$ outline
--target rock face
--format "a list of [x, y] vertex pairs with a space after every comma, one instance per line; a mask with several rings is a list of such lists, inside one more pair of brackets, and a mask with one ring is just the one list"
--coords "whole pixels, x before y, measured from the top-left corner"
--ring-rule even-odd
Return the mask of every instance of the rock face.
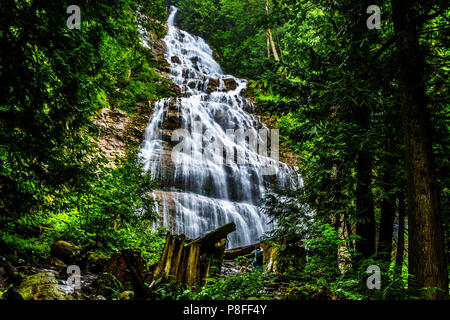
[[29, 276], [24, 278], [20, 284], [17, 289], [21, 296], [26, 300], [72, 300], [73, 298], [65, 292], [59, 284], [56, 278], [56, 272], [46, 271]]
[[113, 168], [115, 167], [115, 158], [123, 158], [125, 155], [125, 143], [124, 139], [125, 135], [125, 131], [130, 119], [124, 111], [118, 109], [114, 109], [109, 107], [106, 107], [99, 110], [98, 115], [94, 121], [99, 129], [98, 145], [103, 152], [108, 162], [106, 166]]
[[50, 253], [52, 256], [61, 260], [65, 263], [70, 264], [74, 263], [77, 259], [77, 258], [80, 253], [80, 248], [72, 244], [65, 241], [60, 240], [51, 245], [51, 248]]

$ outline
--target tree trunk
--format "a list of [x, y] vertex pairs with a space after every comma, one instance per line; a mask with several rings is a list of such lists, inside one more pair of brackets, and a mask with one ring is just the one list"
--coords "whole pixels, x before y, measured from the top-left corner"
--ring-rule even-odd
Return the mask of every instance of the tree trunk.
[[[277, 51], [275, 43], [274, 43], [272, 31], [270, 28], [267, 29], [268, 43], [270, 43], [274, 57], [274, 58], [276, 61], [280, 61]], [[269, 0], [267, 0], [266, 3], [266, 13], [268, 17], [269, 15]], [[269, 58], [270, 56], [270, 48], [268, 52], [269, 54]]]
[[403, 263], [404, 248], [405, 226], [405, 217], [406, 213], [405, 206], [405, 200], [403, 192], [398, 193], [398, 203], [399, 201], [398, 208], [398, 239], [397, 243], [396, 262], [396, 268], [401, 275], [401, 271]]
[[425, 287], [436, 287], [442, 289], [438, 291], [428, 290], [423, 297], [429, 299], [440, 299], [448, 296], [448, 279], [445, 255], [443, 233], [440, 212], [439, 194], [436, 180], [432, 148], [430, 117], [427, 107], [424, 79], [424, 58], [420, 50], [417, 31], [417, 14], [413, 8], [419, 4], [414, 1], [408, 0], [392, 0], [394, 29], [397, 35], [397, 65], [399, 81], [399, 92], [403, 123], [408, 193], [408, 223], [409, 237], [408, 254], [409, 272], [413, 277], [409, 277], [409, 287], [415, 291]]
[[386, 152], [385, 165], [383, 175], [383, 198], [381, 210], [379, 239], [378, 244], [378, 252], [381, 254], [384, 261], [391, 262], [392, 250], [393, 226], [395, 218], [395, 204], [396, 196], [393, 190], [394, 186], [394, 174], [393, 170], [394, 166], [394, 160], [390, 153], [392, 152], [390, 137], [387, 137], [386, 146]]
[[225, 260], [233, 260], [238, 257], [250, 254], [252, 252], [256, 249], [257, 244], [253, 244], [251, 245], [245, 246], [227, 250], [225, 250], [224, 257]]
[[194, 240], [186, 245], [186, 239], [184, 235], [171, 235], [169, 232], [166, 237], [166, 241], [161, 258], [154, 268], [152, 276], [153, 280], [172, 281], [178, 281], [186, 283], [190, 286], [200, 285], [204, 285], [212, 267], [220, 268], [222, 261], [225, 248], [227, 235], [236, 230], [236, 224], [232, 222], [221, 227], [209, 233], [203, 237]]
[[361, 254], [363, 259], [372, 256], [375, 252], [375, 239], [376, 235], [373, 198], [371, 186], [372, 178], [372, 160], [369, 152], [365, 150], [358, 151], [357, 168], [356, 206], [356, 213], [357, 217], [356, 228], [356, 234], [362, 238], [356, 244], [357, 252]]

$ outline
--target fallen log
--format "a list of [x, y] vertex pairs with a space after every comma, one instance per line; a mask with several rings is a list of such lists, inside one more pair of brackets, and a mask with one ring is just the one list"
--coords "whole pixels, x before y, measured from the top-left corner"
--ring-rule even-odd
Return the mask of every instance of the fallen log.
[[226, 239], [228, 234], [236, 230], [236, 224], [232, 222], [221, 227], [207, 234], [203, 237], [191, 241], [187, 241], [185, 235], [172, 235], [168, 232], [162, 255], [160, 259], [153, 268], [152, 277], [154, 281], [162, 282], [167, 281], [178, 281], [186, 283], [190, 286], [199, 285], [204, 285], [213, 268], [216, 273], [220, 267], [222, 262], [226, 244]]
[[255, 250], [258, 243], [256, 244], [254, 244], [246, 246], [236, 248], [225, 250], [224, 255], [224, 260], [233, 260], [238, 257], [247, 255], [254, 251]]

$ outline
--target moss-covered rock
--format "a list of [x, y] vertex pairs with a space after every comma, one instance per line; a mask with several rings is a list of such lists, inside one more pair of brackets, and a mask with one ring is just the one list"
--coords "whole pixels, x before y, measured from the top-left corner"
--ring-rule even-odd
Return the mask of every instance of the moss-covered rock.
[[80, 253], [80, 248], [70, 243], [65, 241], [60, 240], [51, 245], [50, 255], [54, 257], [60, 259], [65, 263], [70, 264], [74, 263], [77, 259], [77, 257]]
[[25, 277], [20, 284], [17, 289], [21, 296], [26, 300], [72, 300], [73, 298], [63, 290], [58, 283], [58, 281], [56, 278], [56, 272], [49, 271], [46, 271]]

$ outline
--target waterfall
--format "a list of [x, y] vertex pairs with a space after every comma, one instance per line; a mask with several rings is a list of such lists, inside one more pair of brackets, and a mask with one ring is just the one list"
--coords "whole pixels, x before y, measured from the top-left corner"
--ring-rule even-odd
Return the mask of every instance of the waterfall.
[[[225, 74], [213, 57], [213, 52], [203, 39], [175, 27], [176, 7], [172, 7], [168, 20], [168, 32], [164, 40], [166, 47], [166, 58], [170, 65], [171, 79], [180, 87], [183, 97], [162, 99], [156, 102], [145, 133], [145, 137], [140, 149], [140, 156], [144, 163], [144, 170], [149, 171], [154, 179], [160, 180], [162, 188], [152, 194], [158, 201], [155, 207], [161, 218], [160, 224], [177, 233], [182, 233], [191, 239], [202, 236], [206, 233], [232, 221], [236, 223], [236, 231], [229, 235], [227, 247], [234, 247], [246, 245], [257, 242], [260, 236], [274, 227], [269, 218], [259, 211], [261, 200], [267, 192], [288, 186], [294, 187], [297, 181], [293, 175], [293, 170], [275, 157], [269, 157], [269, 152], [259, 152], [270, 143], [272, 152], [277, 153], [277, 137], [270, 135], [268, 128], [250, 113], [254, 108], [253, 104], [243, 96], [248, 81]], [[246, 136], [240, 140], [229, 132], [239, 132]], [[231, 159], [224, 160], [222, 155], [233, 153]], [[253, 142], [258, 148], [250, 148]], [[209, 153], [204, 150], [214, 151]]]

